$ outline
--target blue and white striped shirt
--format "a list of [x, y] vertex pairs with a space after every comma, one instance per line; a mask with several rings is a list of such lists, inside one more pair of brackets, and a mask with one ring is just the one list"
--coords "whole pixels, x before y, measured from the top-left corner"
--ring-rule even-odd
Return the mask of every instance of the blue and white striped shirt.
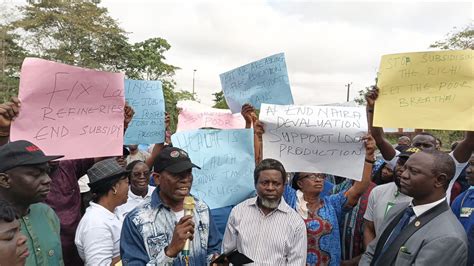
[[292, 266], [305, 265], [307, 249], [307, 237], [305, 224], [299, 215], [282, 199], [278, 207], [266, 216], [257, 205], [257, 196], [243, 202], [236, 206], [231, 212], [224, 236], [223, 245], [223, 252], [225, 253], [236, 249], [254, 261], [255, 265], [290, 265]]

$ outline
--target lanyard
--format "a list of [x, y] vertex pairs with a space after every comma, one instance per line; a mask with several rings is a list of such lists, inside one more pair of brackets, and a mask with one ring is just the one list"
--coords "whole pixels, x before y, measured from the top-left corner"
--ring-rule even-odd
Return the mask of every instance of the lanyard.
[[393, 202], [389, 201], [388, 201], [385, 209], [384, 218], [388, 212], [395, 204], [397, 198], [400, 194], [400, 191], [397, 189], [393, 194], [394, 198]]
[[401, 192], [397, 189], [394, 194], [395, 200], [399, 195], [400, 193]]

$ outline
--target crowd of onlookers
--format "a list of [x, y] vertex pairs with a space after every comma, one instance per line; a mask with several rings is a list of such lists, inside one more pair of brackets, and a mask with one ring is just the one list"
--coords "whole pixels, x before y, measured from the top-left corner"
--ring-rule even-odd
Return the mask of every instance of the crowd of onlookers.
[[[90, 158], [74, 160], [61, 160], [61, 155], [46, 154], [33, 143], [25, 140], [9, 141], [10, 126], [21, 110], [21, 102], [16, 98], [0, 105], [0, 265], [208, 265], [216, 259], [223, 259], [218, 264], [244, 264], [248, 258], [258, 265], [474, 265], [474, 259], [474, 172], [474, 132], [467, 131], [464, 138], [452, 145], [450, 154], [440, 150], [443, 143], [434, 136], [423, 131], [412, 138], [401, 136], [396, 147], [387, 141], [382, 128], [372, 126], [374, 106], [379, 91], [375, 87], [366, 94], [369, 132], [363, 139], [366, 153], [361, 180], [357, 181], [324, 173], [287, 173], [281, 162], [271, 158], [262, 158], [262, 137], [266, 127], [257, 117], [255, 109], [246, 103], [241, 109], [248, 128], [253, 128], [256, 167], [254, 173], [255, 196], [233, 206], [211, 210], [203, 200], [190, 195], [193, 179], [192, 169], [197, 167], [186, 151], [172, 146], [169, 139], [169, 115], [165, 119], [167, 140], [162, 144], [124, 146], [123, 156], [106, 158]], [[134, 114], [128, 105], [124, 112], [124, 128], [128, 126]]]

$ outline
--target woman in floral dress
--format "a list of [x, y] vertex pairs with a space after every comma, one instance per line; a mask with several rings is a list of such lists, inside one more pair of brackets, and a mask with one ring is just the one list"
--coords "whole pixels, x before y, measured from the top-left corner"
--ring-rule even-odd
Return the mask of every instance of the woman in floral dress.
[[284, 197], [287, 203], [299, 213], [306, 223], [308, 240], [307, 253], [307, 265], [329, 265], [339, 266], [341, 261], [341, 244], [339, 228], [339, 224], [345, 211], [349, 210], [356, 205], [361, 195], [365, 192], [371, 181], [371, 173], [374, 160], [375, 141], [370, 135], [366, 137], [366, 156], [361, 182], [354, 182], [353, 186], [336, 194], [320, 197], [321, 192], [323, 191], [326, 175], [319, 173], [296, 173], [293, 179], [292, 184], [288, 186]]

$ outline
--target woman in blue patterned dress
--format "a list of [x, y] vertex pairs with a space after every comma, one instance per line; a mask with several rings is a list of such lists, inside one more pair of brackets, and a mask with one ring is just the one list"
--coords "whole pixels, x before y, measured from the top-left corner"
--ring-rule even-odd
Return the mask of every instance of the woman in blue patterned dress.
[[296, 173], [293, 179], [291, 186], [288, 185], [284, 194], [285, 201], [299, 213], [306, 223], [308, 240], [307, 253], [307, 265], [335, 265], [339, 266], [341, 261], [341, 244], [339, 228], [339, 224], [345, 211], [350, 209], [357, 204], [360, 197], [365, 191], [370, 183], [372, 167], [374, 161], [375, 140], [369, 135], [366, 139], [366, 154], [362, 180], [359, 182], [354, 182], [354, 185], [348, 189], [329, 196], [320, 197], [321, 192], [323, 191], [326, 175], [319, 173]]

